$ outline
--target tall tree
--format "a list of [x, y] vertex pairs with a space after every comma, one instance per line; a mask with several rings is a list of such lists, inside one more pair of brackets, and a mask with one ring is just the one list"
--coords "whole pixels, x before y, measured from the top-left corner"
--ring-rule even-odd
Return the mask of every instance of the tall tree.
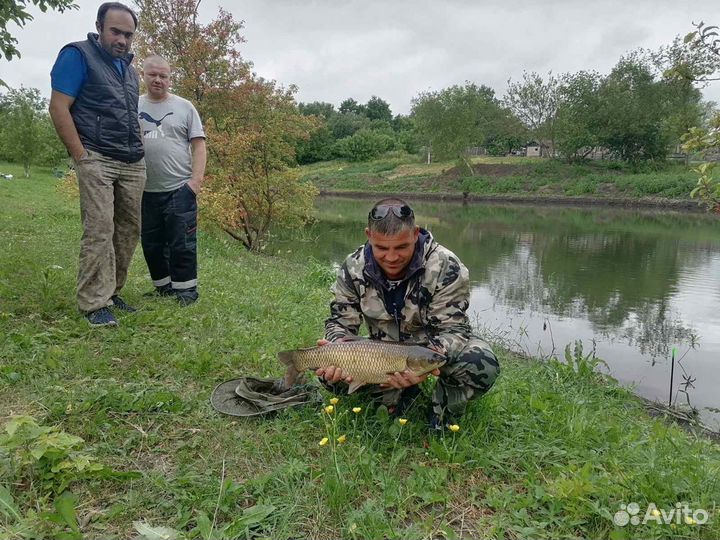
[[31, 166], [38, 163], [51, 164], [57, 164], [66, 154], [64, 149], [53, 129], [47, 110], [47, 101], [42, 98], [38, 89], [22, 87], [18, 89], [11, 89], [5, 94], [0, 96], [0, 156], [23, 165], [25, 177], [29, 177]]
[[419, 133], [428, 146], [438, 158], [458, 158], [468, 169], [471, 175], [472, 170], [466, 151], [468, 147], [484, 144], [496, 132], [498, 121], [502, 114], [502, 110], [493, 90], [486, 86], [468, 82], [463, 86], [456, 85], [437, 92], [420, 93], [413, 101], [412, 115]]
[[251, 76], [251, 64], [243, 59], [237, 47], [246, 41], [240, 32], [243, 27], [243, 21], [236, 21], [230, 13], [220, 8], [216, 17], [208, 24], [200, 23], [198, 11], [201, 0], [136, 0], [142, 23], [139, 27], [135, 48], [140, 60], [151, 54], [161, 54], [173, 68], [173, 92], [193, 101], [201, 115], [205, 115], [204, 100], [207, 92], [212, 89], [228, 87]]
[[214, 165], [207, 182], [208, 190], [206, 197], [208, 214], [231, 236], [251, 250], [261, 249], [272, 225], [279, 222], [286, 226], [302, 225], [307, 219], [317, 190], [312, 184], [299, 182], [297, 171], [288, 167], [293, 161], [297, 140], [307, 139], [318, 126], [317, 117], [301, 115], [293, 99], [294, 89], [277, 88], [275, 83], [258, 79], [249, 79], [228, 89], [216, 89], [208, 95], [208, 113], [207, 131], [211, 141], [210, 152]]
[[667, 123], [669, 113], [666, 89], [662, 83], [655, 80], [652, 68], [647, 59], [640, 54], [633, 53], [621, 59], [611, 72], [603, 81], [598, 90], [600, 143], [608, 148], [619, 158], [632, 163], [651, 160], [664, 160], [668, 151], [668, 146], [672, 139]]
[[670, 45], [661, 47], [650, 55], [651, 60], [660, 73], [666, 87], [670, 110], [669, 125], [677, 144], [682, 135], [698, 124], [702, 116], [701, 94], [698, 90], [718, 78], [713, 75], [720, 74], [720, 55], [714, 53], [711, 47], [706, 46], [702, 39], [703, 33], [699, 31], [690, 34], [683, 39], [676, 37]]
[[337, 114], [334, 107], [331, 103], [323, 102], [316, 102], [309, 103], [299, 103], [298, 106], [300, 112], [307, 116], [312, 115], [321, 117], [327, 120], [334, 115]]
[[488, 152], [492, 155], [504, 155], [511, 154], [514, 150], [522, 148], [527, 142], [528, 138], [528, 133], [527, 129], [508, 107], [502, 107], [498, 112], [496, 119], [492, 124], [493, 129], [489, 130], [484, 144]]
[[137, 0], [142, 21], [137, 49], [141, 57], [153, 53], [161, 54], [169, 61], [173, 69], [172, 91], [193, 101], [201, 114], [206, 128], [209, 158], [205, 186], [201, 199], [201, 214], [216, 222], [222, 229], [249, 249], [259, 250], [272, 225], [294, 225], [311, 215], [314, 191], [311, 186], [301, 183], [290, 167], [295, 164], [295, 147], [298, 140], [307, 138], [320, 125], [314, 117], [301, 115], [294, 100], [295, 87], [284, 89], [253, 74], [237, 48], [245, 41], [240, 32], [244, 23], [235, 20], [229, 12], [219, 9], [217, 17], [208, 24], [200, 23], [198, 9], [201, 0]]
[[504, 100], [506, 105], [523, 123], [537, 141], [550, 155], [554, 155], [555, 137], [555, 123], [557, 111], [560, 101], [560, 95], [559, 91], [561, 79], [549, 72], [545, 81], [537, 72], [524, 72], [521, 82], [508, 81], [508, 88]]
[[376, 96], [372, 96], [365, 106], [364, 111], [365, 115], [371, 120], [379, 120], [391, 123], [393, 118], [390, 105], [382, 99]]
[[340, 104], [339, 111], [341, 114], [356, 113], [354, 114], [364, 115], [365, 113], [364, 106], [358, 103], [355, 99], [351, 98], [347, 98]]
[[598, 73], [581, 71], [575, 74], [565, 76], [559, 91], [561, 97], [556, 120], [556, 142], [559, 153], [569, 160], [586, 157], [592, 150], [600, 144], [600, 107], [598, 92], [602, 79]]

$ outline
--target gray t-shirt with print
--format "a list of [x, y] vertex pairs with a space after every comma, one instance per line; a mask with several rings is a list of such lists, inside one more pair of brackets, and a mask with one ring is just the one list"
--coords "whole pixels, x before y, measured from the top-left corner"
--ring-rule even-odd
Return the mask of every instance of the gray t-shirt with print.
[[169, 94], [167, 99], [158, 103], [150, 101], [147, 95], [139, 96], [139, 118], [144, 137], [145, 159], [147, 173], [146, 192], [165, 192], [177, 189], [189, 181], [192, 174], [192, 158], [190, 140], [197, 137], [205, 137], [200, 117], [191, 102], [173, 94]]

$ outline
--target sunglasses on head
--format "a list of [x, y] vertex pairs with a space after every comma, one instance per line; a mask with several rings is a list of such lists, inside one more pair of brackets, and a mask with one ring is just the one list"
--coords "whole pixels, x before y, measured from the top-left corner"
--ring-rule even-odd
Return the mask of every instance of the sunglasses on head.
[[379, 205], [372, 209], [369, 214], [369, 218], [373, 220], [380, 220], [384, 218], [391, 212], [398, 218], [403, 219], [414, 216], [413, 210], [407, 205]]

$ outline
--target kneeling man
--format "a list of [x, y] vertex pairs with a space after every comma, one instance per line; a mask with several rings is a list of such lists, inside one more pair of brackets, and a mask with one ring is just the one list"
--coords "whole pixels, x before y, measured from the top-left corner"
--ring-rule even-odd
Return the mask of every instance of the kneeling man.
[[[326, 336], [319, 344], [356, 337], [363, 320], [367, 324], [371, 338], [420, 344], [433, 348], [447, 355], [448, 362], [434, 373], [438, 378], [428, 416], [429, 428], [440, 429], [457, 422], [469, 401], [485, 394], [493, 384], [499, 372], [497, 359], [487, 343], [472, 333], [467, 314], [470, 288], [468, 271], [455, 254], [435, 241], [429, 232], [415, 225], [413, 210], [402, 199], [390, 198], [375, 203], [368, 216], [366, 244], [348, 256], [339, 270], [333, 289], [335, 297], [330, 306], [331, 314], [325, 325]], [[386, 384], [368, 388], [373, 395], [387, 405], [395, 415], [401, 415], [420, 393], [418, 385], [426, 379], [427, 375], [420, 377], [407, 372], [391, 374]], [[330, 367], [316, 371], [333, 392], [344, 392], [352, 380], [340, 368]]]

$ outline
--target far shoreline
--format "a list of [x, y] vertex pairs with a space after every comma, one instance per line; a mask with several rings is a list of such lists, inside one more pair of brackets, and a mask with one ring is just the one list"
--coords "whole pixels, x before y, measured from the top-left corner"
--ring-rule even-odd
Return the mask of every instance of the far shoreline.
[[331, 197], [361, 199], [377, 199], [385, 197], [397, 197], [412, 200], [477, 203], [503, 203], [533, 206], [547, 205], [552, 206], [579, 207], [605, 207], [635, 209], [652, 209], [681, 211], [686, 213], [715, 215], [706, 211], [695, 200], [646, 197], [637, 198], [629, 197], [571, 197], [532, 195], [513, 195], [505, 194], [493, 195], [449, 193], [406, 192], [319, 190], [319, 197]]

